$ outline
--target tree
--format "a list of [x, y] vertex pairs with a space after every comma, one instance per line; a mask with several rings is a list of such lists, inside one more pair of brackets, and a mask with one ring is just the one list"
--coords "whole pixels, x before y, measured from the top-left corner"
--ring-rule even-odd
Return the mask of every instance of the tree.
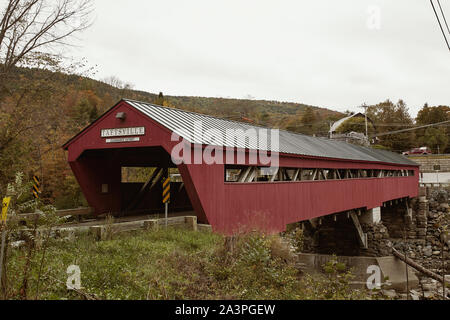
[[[367, 116], [374, 121], [375, 125], [378, 129], [378, 133], [389, 132], [408, 128], [414, 126], [412, 119], [408, 112], [408, 109], [404, 101], [400, 100], [395, 104], [389, 100], [386, 101], [370, 107], [367, 110]], [[415, 143], [415, 136], [413, 131], [403, 133], [381, 136], [379, 139], [379, 144], [390, 149], [391, 151], [400, 152], [410, 149]]]
[[[450, 152], [449, 138], [450, 134], [450, 130], [448, 124], [446, 126], [432, 127], [417, 130], [416, 135], [421, 145], [430, 147], [435, 152], [445, 153]], [[426, 103], [423, 108], [419, 112], [417, 116], [416, 121], [419, 126], [442, 122], [450, 120], [450, 107], [446, 106], [429, 107]]]
[[162, 92], [160, 92], [154, 103], [157, 105], [164, 106], [165, 99], [164, 96]]
[[425, 129], [426, 130], [423, 136], [419, 137], [418, 141], [420, 141], [421, 145], [431, 148], [434, 153], [444, 153], [449, 142], [449, 138], [444, 129], [440, 128], [430, 127]]
[[67, 67], [61, 67], [62, 57], [55, 53], [58, 47], [62, 49], [70, 37], [90, 26], [91, 0], [7, 0], [0, 17], [0, 157], [1, 161], [0, 174], [0, 189], [4, 189], [6, 184], [15, 174], [13, 170], [20, 170], [19, 165], [31, 172], [36, 164], [31, 164], [33, 160], [41, 161], [40, 157], [44, 151], [41, 147], [43, 142], [53, 146], [55, 131], [61, 122], [61, 112], [57, 106], [67, 88], [49, 80], [80, 68], [80, 64]]
[[317, 116], [313, 109], [313, 108], [308, 106], [308, 108], [307, 106], [302, 114], [300, 121], [300, 126], [297, 131], [301, 133], [307, 134], [311, 135], [314, 134], [313, 129], [314, 125], [317, 120]]
[[123, 90], [132, 90], [134, 86], [133, 84], [120, 80], [118, 77], [114, 76], [110, 76], [103, 79], [101, 81], [116, 88]]
[[[44, 0], [8, 0], [6, 7], [3, 10], [3, 15], [0, 21], [0, 89], [3, 89], [8, 77], [16, 65], [33, 66], [36, 64], [36, 58], [38, 63], [42, 63], [42, 58], [38, 51], [53, 50], [56, 45], [64, 45], [69, 37], [89, 27], [91, 23], [90, 19], [90, 15], [92, 11], [91, 4], [91, 0], [58, 0], [54, 1]], [[52, 60], [47, 62], [51, 64]]]
[[429, 107], [427, 103], [424, 106], [419, 112], [417, 116], [416, 121], [418, 125], [423, 125], [437, 123], [442, 122], [448, 120], [450, 120], [450, 107], [448, 106], [443, 106], [443, 105], [435, 107]]

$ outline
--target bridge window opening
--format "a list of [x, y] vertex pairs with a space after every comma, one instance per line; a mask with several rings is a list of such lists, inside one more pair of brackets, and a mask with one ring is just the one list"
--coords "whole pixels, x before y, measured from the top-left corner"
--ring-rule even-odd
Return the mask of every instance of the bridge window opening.
[[[159, 169], [156, 167], [121, 167], [121, 183], [146, 183], [150, 176], [154, 174], [155, 170]], [[181, 176], [178, 168], [168, 168], [172, 183], [173, 182], [182, 182]]]
[[225, 181], [228, 182], [238, 182], [239, 176], [242, 170], [243, 169], [237, 168], [226, 168], [225, 171]]
[[325, 181], [332, 180], [355, 179], [379, 178], [394, 177], [407, 177], [414, 176], [414, 170], [391, 170], [369, 169], [339, 169], [317, 168], [313, 169], [307, 168], [276, 168], [262, 167], [240, 166], [225, 166], [225, 182], [251, 183], [252, 182], [290, 182], [313, 181]]
[[149, 175], [150, 177], [157, 168], [153, 167], [122, 167], [121, 170], [121, 182], [124, 183], [143, 183], [147, 182]]

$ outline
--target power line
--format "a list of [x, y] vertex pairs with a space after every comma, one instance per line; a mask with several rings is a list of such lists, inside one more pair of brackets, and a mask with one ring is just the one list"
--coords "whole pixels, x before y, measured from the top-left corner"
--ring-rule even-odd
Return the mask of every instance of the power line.
[[432, 6], [434, 12], [440, 28], [443, 36], [444, 36], [445, 41], [450, 52], [450, 46], [447, 39], [444, 31], [441, 24], [439, 17], [437, 13], [434, 5], [432, 1], [433, 0], [430, 0], [430, 2]]
[[450, 120], [449, 120], [441, 122], [427, 125], [412, 128], [394, 131], [377, 134], [370, 136], [370, 138], [380, 137], [383, 136], [400, 133], [417, 130], [418, 129], [426, 128], [436, 126], [438, 126], [443, 124], [450, 123]]
[[444, 20], [446, 26], [449, 34], [450, 34], [450, 30], [446, 20], [445, 15], [441, 6], [440, 1], [441, 0], [437, 0], [440, 10]]

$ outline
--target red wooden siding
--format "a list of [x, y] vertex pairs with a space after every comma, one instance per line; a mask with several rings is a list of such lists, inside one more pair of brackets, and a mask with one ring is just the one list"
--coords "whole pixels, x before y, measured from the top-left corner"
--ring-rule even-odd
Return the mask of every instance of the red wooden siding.
[[[383, 202], [395, 199], [418, 196], [419, 171], [417, 166], [398, 165], [359, 161], [352, 161], [306, 157], [291, 155], [280, 155], [280, 166], [293, 168], [360, 169], [415, 170], [415, 177], [367, 178], [343, 180], [264, 183], [260, 182], [244, 184], [240, 183], [225, 183], [224, 178], [224, 164], [206, 165], [183, 164], [178, 167], [182, 176], [191, 203], [201, 222], [210, 223], [216, 232], [231, 233], [246, 226], [258, 226], [270, 231], [283, 231], [287, 224], [357, 208], [372, 208], [382, 206]], [[68, 160], [86, 198], [90, 205], [95, 208], [97, 214], [120, 211], [123, 206], [121, 186], [121, 167], [131, 163], [137, 165], [153, 164], [165, 161], [161, 155], [148, 149], [141, 148], [160, 147], [168, 154], [177, 143], [171, 141], [171, 131], [122, 102], [65, 146], [68, 151]], [[102, 129], [132, 127], [146, 126], [146, 131], [140, 142], [107, 144], [100, 134]], [[128, 116], [124, 122], [115, 118], [116, 112], [126, 112]], [[104, 183], [109, 184], [110, 189], [108, 194], [101, 194], [101, 187]], [[133, 151], [142, 155], [133, 157]], [[87, 150], [97, 150], [93, 155]]]

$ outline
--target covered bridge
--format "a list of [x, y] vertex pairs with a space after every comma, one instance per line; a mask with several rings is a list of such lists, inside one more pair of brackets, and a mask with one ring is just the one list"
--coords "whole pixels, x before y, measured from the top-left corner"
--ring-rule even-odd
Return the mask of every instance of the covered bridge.
[[[194, 211], [200, 222], [211, 224], [216, 232], [231, 233], [247, 227], [259, 227], [272, 231], [283, 231], [288, 224], [355, 209], [368, 210], [380, 207], [387, 201], [412, 198], [418, 196], [419, 176], [419, 165], [399, 154], [285, 131], [274, 132], [261, 127], [217, 118], [201, 114], [124, 99], [65, 144], [63, 149], [68, 150], [68, 161], [90, 206], [94, 208], [96, 214], [132, 215], [163, 212], [162, 195], [162, 180], [168, 173], [172, 174], [170, 213]], [[130, 182], [123, 178], [127, 168], [154, 168], [143, 172], [149, 174], [142, 181]], [[230, 133], [235, 133], [236, 137], [227, 138]]]

